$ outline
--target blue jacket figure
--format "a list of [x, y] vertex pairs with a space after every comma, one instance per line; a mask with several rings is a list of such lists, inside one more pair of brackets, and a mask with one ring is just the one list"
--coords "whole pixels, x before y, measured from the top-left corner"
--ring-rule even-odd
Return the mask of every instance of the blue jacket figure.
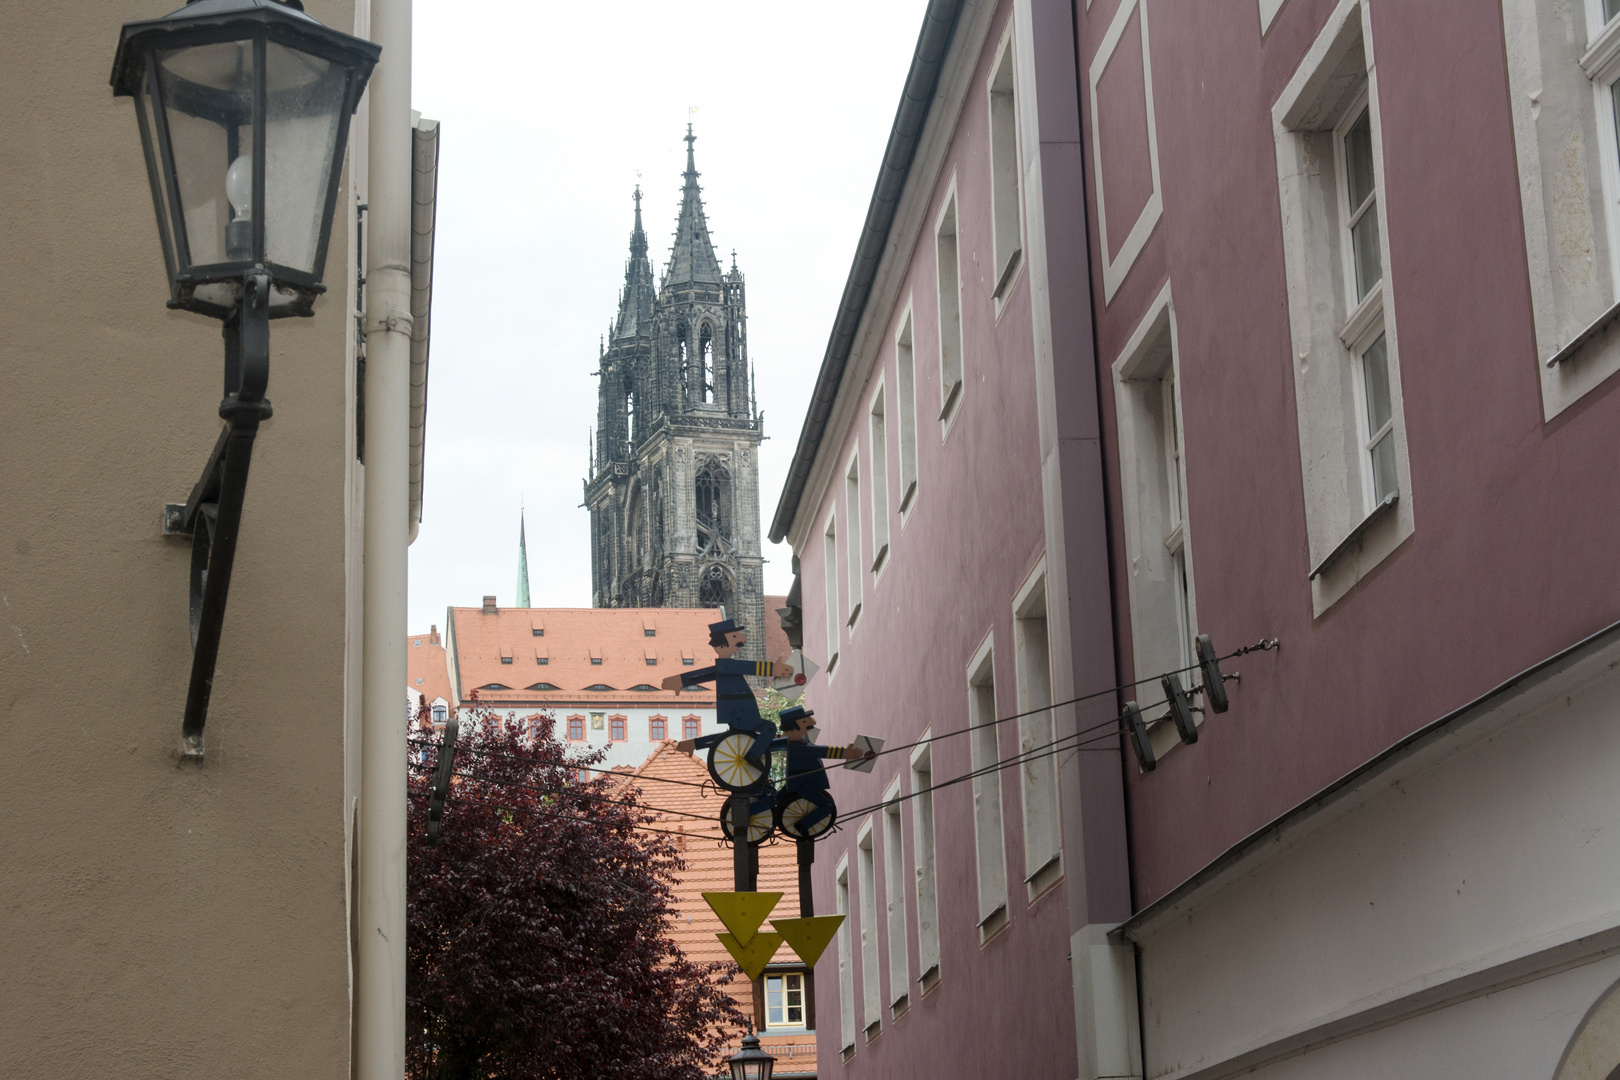
[[772, 742], [770, 750], [786, 750], [786, 775], [779, 802], [784, 805], [796, 797], [804, 799], [814, 805], [815, 809], [794, 821], [794, 829], [801, 833], [813, 834], [815, 825], [836, 811], [829, 790], [829, 783], [823, 760], [858, 760], [871, 754], [859, 745], [853, 743], [846, 747], [827, 747], [810, 742], [809, 736], [814, 712], [801, 706], [794, 706], [782, 711], [777, 720], [784, 736]]
[[[709, 625], [710, 643], [718, 656], [713, 666], [664, 678], [661, 683], [664, 690], [677, 690], [711, 681], [715, 684], [718, 720], [728, 729], [750, 732], [756, 736], [745, 758], [757, 767], [761, 767], [773, 733], [772, 725], [760, 717], [756, 697], [745, 676], [785, 677], [793, 675], [792, 665], [734, 659], [736, 652], [747, 643], [746, 632], [735, 621], [726, 618]], [[685, 752], [713, 745], [730, 732], [724, 731], [680, 743], [679, 748]]]

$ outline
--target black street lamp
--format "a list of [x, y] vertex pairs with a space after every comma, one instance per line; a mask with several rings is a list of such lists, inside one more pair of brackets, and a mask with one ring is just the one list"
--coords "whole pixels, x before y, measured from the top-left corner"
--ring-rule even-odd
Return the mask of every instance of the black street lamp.
[[742, 1039], [742, 1048], [728, 1059], [730, 1067], [732, 1080], [771, 1080], [775, 1058], [762, 1050], [756, 1035], [751, 1031]]
[[182, 752], [198, 759], [252, 449], [259, 422], [272, 414], [267, 391], [270, 318], [310, 315], [321, 282], [351, 116], [380, 53], [379, 46], [332, 29], [303, 13], [301, 0], [190, 0], [185, 7], [159, 19], [124, 24], [111, 79], [115, 95], [134, 97], [170, 287], [169, 305], [223, 320], [226, 394], [218, 412], [227, 424], [186, 504], [165, 509], [165, 532], [193, 535], [191, 629], [194, 658], [183, 726]]

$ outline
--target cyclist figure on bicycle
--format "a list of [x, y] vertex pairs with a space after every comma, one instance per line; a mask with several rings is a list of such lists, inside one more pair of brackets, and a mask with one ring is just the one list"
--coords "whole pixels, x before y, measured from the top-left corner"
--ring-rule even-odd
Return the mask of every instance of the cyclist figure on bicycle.
[[801, 706], [793, 706], [781, 712], [777, 720], [784, 736], [771, 743], [771, 750], [786, 749], [786, 776], [779, 801], [785, 803], [795, 798], [803, 798], [817, 808], [795, 821], [794, 827], [802, 833], [810, 834], [816, 824], [836, 811], [829, 790], [829, 783], [823, 760], [860, 760], [873, 754], [856, 743], [843, 747], [826, 747], [809, 740], [814, 712]]
[[732, 619], [724, 618], [709, 625], [711, 646], [718, 657], [713, 666], [664, 678], [661, 684], [664, 689], [675, 691], [705, 682], [715, 684], [717, 717], [726, 730], [679, 743], [677, 748], [686, 753], [713, 745], [732, 731], [751, 732], [755, 737], [744, 759], [757, 768], [764, 768], [764, 758], [774, 734], [774, 727], [760, 716], [755, 695], [745, 677], [787, 677], [793, 674], [793, 666], [783, 663], [759, 662], [735, 659], [735, 654], [748, 642], [744, 629]]

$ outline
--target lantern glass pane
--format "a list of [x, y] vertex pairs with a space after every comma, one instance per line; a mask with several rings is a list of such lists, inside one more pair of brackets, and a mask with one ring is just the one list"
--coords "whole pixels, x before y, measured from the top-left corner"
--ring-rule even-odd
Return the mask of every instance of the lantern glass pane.
[[266, 256], [269, 261], [307, 273], [315, 273], [332, 169], [337, 157], [337, 139], [347, 95], [348, 70], [327, 60], [270, 41], [266, 50]]
[[166, 119], [188, 258], [181, 261], [196, 266], [251, 259], [251, 180], [253, 60], [252, 41], [229, 41], [157, 53], [159, 87]]
[[171, 285], [176, 274], [174, 239], [169, 217], [163, 165], [160, 156], [156, 132], [156, 104], [149, 91], [149, 83], [142, 79], [136, 99], [137, 116], [140, 124], [149, 178], [153, 191], [154, 205], [167, 272]]

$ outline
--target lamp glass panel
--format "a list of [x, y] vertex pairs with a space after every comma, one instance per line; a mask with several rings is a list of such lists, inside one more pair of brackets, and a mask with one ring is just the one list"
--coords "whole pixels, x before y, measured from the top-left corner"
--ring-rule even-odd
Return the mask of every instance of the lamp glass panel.
[[240, 180], [227, 190], [228, 176], [241, 177], [243, 166], [231, 173], [232, 164], [246, 155], [250, 180], [252, 143], [253, 49], [251, 39], [202, 45], [157, 52], [159, 90], [167, 126], [179, 206], [175, 208], [185, 236], [180, 263], [198, 266], [252, 258], [247, 242], [251, 212], [251, 182], [244, 196]]
[[336, 145], [346, 99], [349, 72], [335, 63], [270, 41], [266, 49], [266, 259], [306, 273], [315, 273], [322, 231], [330, 224], [325, 217], [331, 170], [339, 159]]
[[172, 283], [177, 271], [175, 241], [168, 211], [164, 171], [157, 137], [156, 114], [157, 103], [149, 91], [149, 82], [143, 78], [136, 99], [136, 105], [150, 182], [153, 189], [154, 207], [166, 262], [166, 272]]

